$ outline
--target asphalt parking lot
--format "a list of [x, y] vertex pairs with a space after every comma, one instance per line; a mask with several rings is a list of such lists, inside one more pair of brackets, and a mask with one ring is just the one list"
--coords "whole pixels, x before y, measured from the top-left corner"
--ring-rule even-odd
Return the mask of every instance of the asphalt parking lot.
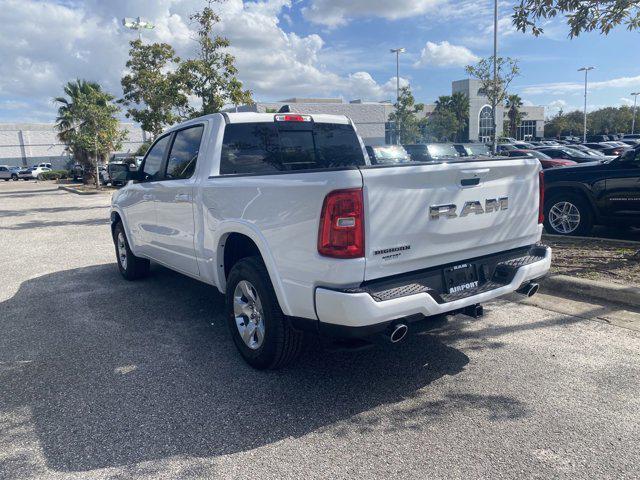
[[429, 332], [408, 339], [400, 348], [377, 348], [359, 352], [336, 352], [314, 341], [296, 366], [277, 372], [258, 372], [247, 367], [236, 353], [222, 318], [223, 299], [215, 289], [154, 265], [149, 279], [134, 283], [124, 282], [117, 272], [108, 223], [108, 195], [80, 196], [61, 192], [49, 183], [0, 181], [0, 479], [239, 478], [596, 478], [629, 479], [640, 477], [637, 448], [640, 435], [640, 332], [504, 299], [485, 306], [486, 316], [478, 321], [459, 316]]

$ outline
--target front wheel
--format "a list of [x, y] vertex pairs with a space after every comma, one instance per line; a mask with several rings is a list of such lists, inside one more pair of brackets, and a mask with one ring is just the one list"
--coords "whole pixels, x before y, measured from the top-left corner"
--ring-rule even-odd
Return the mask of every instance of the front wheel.
[[233, 340], [241, 355], [248, 364], [257, 369], [278, 369], [294, 361], [302, 351], [304, 334], [292, 327], [289, 320], [281, 310], [268, 273], [261, 259], [257, 257], [249, 257], [238, 261], [231, 270], [226, 288], [226, 305], [228, 324]]
[[128, 280], [134, 280], [145, 277], [149, 271], [150, 264], [149, 260], [134, 255], [131, 250], [122, 223], [118, 222], [114, 228], [113, 233], [113, 238], [116, 252], [118, 268], [122, 276]]
[[586, 201], [582, 198], [576, 195], [570, 194], [563, 194], [552, 198], [545, 202], [545, 219], [544, 223], [546, 231], [551, 234], [561, 235], [565, 236], [574, 235], [580, 236], [589, 234], [593, 226], [593, 217], [591, 209]]

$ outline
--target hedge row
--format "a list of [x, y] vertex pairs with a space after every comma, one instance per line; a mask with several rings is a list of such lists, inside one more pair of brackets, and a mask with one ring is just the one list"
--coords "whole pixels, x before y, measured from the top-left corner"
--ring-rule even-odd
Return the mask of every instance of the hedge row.
[[39, 178], [41, 178], [44, 180], [53, 180], [64, 179], [69, 178], [69, 172], [66, 170], [51, 170], [53, 171], [43, 172], [39, 174]]

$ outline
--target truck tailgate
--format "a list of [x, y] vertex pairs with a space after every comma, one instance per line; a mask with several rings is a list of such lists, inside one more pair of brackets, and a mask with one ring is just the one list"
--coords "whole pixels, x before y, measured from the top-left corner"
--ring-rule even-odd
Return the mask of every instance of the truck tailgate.
[[456, 262], [536, 243], [539, 239], [541, 228], [538, 223], [540, 166], [537, 159], [498, 160], [373, 168], [362, 168], [365, 208], [366, 260], [365, 281]]

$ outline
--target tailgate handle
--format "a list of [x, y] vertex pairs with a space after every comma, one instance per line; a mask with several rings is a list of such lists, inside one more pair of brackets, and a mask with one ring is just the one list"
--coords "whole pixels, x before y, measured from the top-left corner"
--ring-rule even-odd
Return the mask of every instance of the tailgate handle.
[[460, 183], [464, 187], [475, 186], [479, 185], [480, 181], [480, 179], [476, 177], [477, 178], [474, 178], [462, 179]]

